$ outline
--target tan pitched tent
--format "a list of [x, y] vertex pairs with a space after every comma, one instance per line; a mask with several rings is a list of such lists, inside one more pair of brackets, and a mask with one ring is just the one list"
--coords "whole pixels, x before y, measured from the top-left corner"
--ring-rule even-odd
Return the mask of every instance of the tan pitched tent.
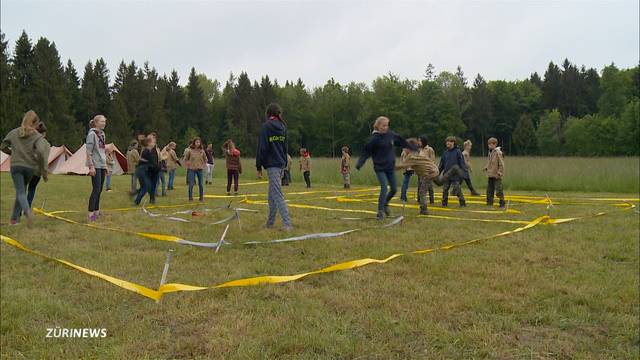
[[[60, 166], [57, 173], [68, 174], [88, 175], [89, 170], [86, 164], [86, 144], [83, 144], [65, 163]], [[119, 175], [124, 174], [127, 170], [127, 163], [126, 156], [112, 143], [106, 145], [108, 149], [114, 149], [115, 157], [114, 167], [112, 173], [114, 175]]]
[[7, 154], [1, 151], [0, 152], [0, 172], [6, 172], [10, 171], [10, 156]]
[[54, 174], [60, 174], [59, 168], [63, 165], [72, 155], [71, 151], [65, 146], [63, 145], [58, 147], [53, 145], [50, 150], [48, 161], [48, 172]]
[[[58, 174], [63, 173], [59, 170], [72, 155], [71, 151], [65, 146], [64, 145], [60, 146], [51, 146], [48, 161], [48, 173]], [[0, 171], [5, 172], [10, 171], [10, 160], [10, 156], [4, 153], [0, 152]]]

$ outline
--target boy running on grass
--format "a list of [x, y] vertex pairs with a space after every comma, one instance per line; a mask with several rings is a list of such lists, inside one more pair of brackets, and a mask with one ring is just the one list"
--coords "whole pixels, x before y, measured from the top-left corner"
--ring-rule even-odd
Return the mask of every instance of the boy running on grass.
[[462, 153], [456, 144], [456, 139], [453, 135], [446, 138], [446, 145], [447, 149], [442, 155], [439, 167], [440, 173], [446, 174], [455, 167], [459, 167], [462, 171], [463, 177], [457, 174], [449, 177], [443, 182], [442, 206], [444, 207], [448, 206], [448, 202], [449, 188], [452, 187], [452, 194], [458, 196], [460, 207], [466, 207], [466, 202], [460, 187], [460, 183], [467, 173], [466, 167]]
[[496, 138], [493, 137], [488, 140], [488, 149], [490, 150], [488, 164], [482, 169], [485, 171], [488, 178], [487, 195], [487, 206], [493, 206], [494, 196], [494, 192], [497, 193], [499, 200], [499, 207], [504, 210], [505, 206], [504, 195], [503, 191], [502, 180], [504, 173], [504, 164], [503, 155], [500, 147], [497, 146], [498, 142]]
[[349, 189], [350, 187], [350, 162], [349, 147], [347, 146], [343, 146], [341, 150], [342, 151], [341, 166], [341, 173], [343, 180], [344, 189]]
[[[438, 167], [433, 160], [429, 158], [427, 154], [420, 149], [420, 141], [414, 139], [408, 139], [407, 144], [414, 146], [416, 150], [412, 150], [408, 148], [403, 149], [402, 163], [395, 167], [396, 170], [412, 168], [414, 173], [417, 175], [420, 184], [425, 184], [437, 179], [439, 175], [439, 171]], [[418, 186], [418, 196], [420, 207], [420, 215], [428, 215], [428, 211], [426, 199], [427, 197], [427, 186]]]

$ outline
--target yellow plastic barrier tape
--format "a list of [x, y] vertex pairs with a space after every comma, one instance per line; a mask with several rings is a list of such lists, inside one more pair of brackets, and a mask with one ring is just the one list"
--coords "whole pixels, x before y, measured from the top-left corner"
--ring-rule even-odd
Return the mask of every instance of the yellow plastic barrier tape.
[[179, 242], [184, 239], [175, 236], [169, 235], [150, 233], [133, 231], [109, 227], [95, 224], [87, 223], [81, 223], [74, 220], [62, 217], [42, 210], [37, 208], [33, 208], [33, 212], [41, 214], [45, 216], [63, 221], [73, 224], [81, 225], [92, 228], [107, 230], [129, 234], [131, 234], [155, 240], [174, 242]]
[[67, 261], [48, 256], [39, 252], [30, 249], [15, 240], [3, 235], [0, 235], [0, 239], [7, 244], [31, 254], [53, 261], [58, 262], [79, 271], [98, 278], [102, 279], [127, 290], [132, 291], [144, 296], [158, 301], [163, 295], [161, 292], [130, 282], [106, 275], [96, 271], [79, 266]]
[[[437, 251], [445, 251], [491, 239], [505, 236], [523, 231], [544, 223], [558, 224], [607, 214], [611, 212], [601, 212], [596, 214], [580, 217], [561, 219], [553, 219], [548, 216], [541, 216], [516, 229], [489, 236], [474, 239], [463, 242], [409, 252], [393, 254], [383, 259], [376, 259], [368, 258], [349, 261], [336, 264], [317, 270], [293, 275], [275, 276], [260, 276], [235, 280], [212, 286], [197, 286], [185, 284], [173, 283], [163, 285], [157, 290], [153, 290], [146, 287], [119, 279], [61, 260], [53, 258], [29, 249], [13, 239], [0, 235], [1, 239], [6, 243], [29, 253], [59, 262], [90, 275], [106, 280], [113, 284], [158, 301], [163, 294], [181, 291], [195, 291], [218, 288], [253, 286], [264, 284], [274, 284], [295, 281], [310, 275], [346, 270], [373, 264], [383, 264], [401, 256], [412, 254], [425, 254]], [[635, 205], [630, 205], [621, 211], [635, 208]]]
[[[512, 214], [521, 214], [521, 212], [517, 210], [513, 209], [499, 210], [500, 211], [490, 210], [472, 210], [455, 208], [439, 207], [431, 206], [433, 207], [429, 207], [429, 210], [440, 211], [449, 211], [464, 212], [486, 214], [501, 214], [505, 213]], [[419, 205], [412, 205], [406, 204], [408, 205], [403, 205], [408, 208], [419, 209]], [[389, 206], [396, 207], [403, 207], [402, 204], [393, 203], [389, 203]], [[372, 202], [373, 204], [377, 204], [377, 202]]]
[[[343, 212], [358, 213], [373, 214], [377, 214], [377, 212], [368, 210], [348, 209], [337, 209], [319, 206], [299, 204], [287, 203], [287, 206], [293, 208], [311, 209], [327, 211]], [[269, 204], [265, 201], [257, 201], [245, 199], [243, 202], [248, 204], [265, 205]]]

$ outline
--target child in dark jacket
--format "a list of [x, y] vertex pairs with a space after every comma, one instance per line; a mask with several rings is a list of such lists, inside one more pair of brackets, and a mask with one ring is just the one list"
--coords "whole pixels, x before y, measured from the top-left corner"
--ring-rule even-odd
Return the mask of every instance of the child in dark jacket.
[[440, 174], [446, 174], [458, 167], [462, 170], [461, 174], [462, 176], [456, 175], [458, 174], [448, 177], [443, 183], [443, 187], [442, 206], [446, 207], [448, 203], [449, 188], [452, 187], [452, 194], [458, 196], [460, 207], [466, 207], [466, 202], [460, 187], [460, 183], [467, 174], [467, 170], [462, 153], [456, 144], [456, 139], [453, 135], [446, 138], [447, 150], [442, 155], [439, 167]]
[[[398, 190], [394, 173], [395, 161], [396, 156], [393, 150], [394, 145], [401, 148], [410, 148], [412, 151], [417, 149], [414, 145], [408, 144], [406, 140], [401, 137], [397, 134], [389, 130], [389, 118], [380, 115], [373, 124], [374, 131], [365, 146], [356, 166], [357, 171], [361, 168], [370, 156], [373, 161], [375, 173], [380, 184], [380, 192], [378, 202], [378, 211], [377, 216], [378, 220], [383, 220], [385, 215], [390, 216], [388, 204]], [[389, 190], [387, 193], [387, 186], [389, 186]]]
[[292, 229], [291, 221], [289, 217], [288, 208], [283, 195], [281, 185], [283, 170], [287, 165], [287, 130], [285, 122], [281, 118], [282, 109], [277, 103], [272, 103], [267, 106], [266, 113], [267, 121], [262, 125], [258, 142], [258, 146], [256, 158], [256, 166], [258, 178], [262, 178], [262, 168], [267, 170], [269, 185], [268, 197], [269, 211], [267, 222], [265, 226], [269, 229], [273, 227], [278, 210], [279, 211], [284, 225], [284, 229], [288, 231]]

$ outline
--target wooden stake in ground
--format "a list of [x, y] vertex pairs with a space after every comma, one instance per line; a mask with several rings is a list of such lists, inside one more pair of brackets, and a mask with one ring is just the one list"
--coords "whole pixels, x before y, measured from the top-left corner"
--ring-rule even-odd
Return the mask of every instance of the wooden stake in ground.
[[[166, 283], [166, 281], [169, 269], [170, 264], [172, 260], [173, 252], [174, 254], [174, 249], [169, 249], [167, 253], [167, 255], [163, 270], [163, 271], [160, 282], [160, 287]], [[161, 300], [157, 300], [156, 303], [157, 303]]]

